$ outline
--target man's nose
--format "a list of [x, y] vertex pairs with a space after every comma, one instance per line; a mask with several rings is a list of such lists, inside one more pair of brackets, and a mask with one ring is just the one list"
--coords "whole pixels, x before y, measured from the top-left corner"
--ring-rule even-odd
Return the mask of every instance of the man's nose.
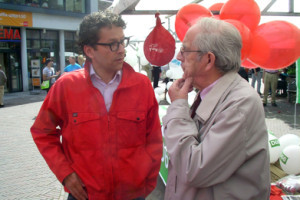
[[180, 61], [182, 61], [184, 59], [180, 51], [177, 53], [176, 59]]

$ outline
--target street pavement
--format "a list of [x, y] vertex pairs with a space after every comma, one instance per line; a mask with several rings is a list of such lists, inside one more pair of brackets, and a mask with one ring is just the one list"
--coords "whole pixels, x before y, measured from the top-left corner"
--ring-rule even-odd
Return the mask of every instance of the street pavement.
[[[0, 108], [0, 184], [0, 200], [10, 200], [14, 199], [31, 200], [63, 200], [67, 199], [67, 193], [65, 193], [62, 186], [50, 170], [42, 157], [38, 151], [33, 141], [30, 133], [30, 129], [46, 95], [45, 91], [37, 90], [33, 92], [22, 92], [5, 94], [4, 99], [5, 107]], [[273, 107], [269, 105], [265, 108], [266, 122], [269, 130], [273, 132], [278, 137], [288, 133], [292, 133], [300, 136], [300, 104], [296, 105], [288, 102], [286, 98], [277, 98], [278, 107]], [[147, 200], [163, 200], [164, 190], [164, 185], [159, 177], [156, 189], [147, 197]], [[295, 111], [298, 113], [295, 116]]]

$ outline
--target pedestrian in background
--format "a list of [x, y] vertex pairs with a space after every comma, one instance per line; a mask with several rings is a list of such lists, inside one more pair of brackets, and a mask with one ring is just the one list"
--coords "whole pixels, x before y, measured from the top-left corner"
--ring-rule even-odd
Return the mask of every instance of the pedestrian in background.
[[78, 64], [83, 68], [85, 63], [85, 57], [83, 55], [79, 55], [77, 59], [78, 60]]
[[260, 96], [261, 94], [260, 90], [261, 86], [262, 73], [260, 68], [259, 67], [257, 68], [251, 69], [252, 76], [252, 80], [251, 85], [254, 89], [255, 88], [255, 84], [257, 81], [257, 92]]
[[65, 187], [66, 191], [70, 193], [68, 199], [84, 200], [88, 199], [93, 200], [108, 199], [121, 200], [144, 199], [155, 188], [160, 167], [162, 152], [162, 137], [158, 109], [158, 104], [150, 80], [145, 76], [134, 71], [130, 65], [124, 62], [125, 48], [129, 42], [129, 38], [124, 36], [125, 21], [118, 15], [108, 11], [93, 13], [85, 17], [80, 25], [79, 36], [79, 44], [87, 58], [84, 70], [77, 70], [66, 74], [59, 79], [49, 92], [31, 129], [32, 136], [40, 152], [57, 178]]
[[7, 78], [5, 73], [2, 68], [2, 66], [0, 63], [0, 108], [3, 107], [4, 107], [4, 100], [3, 102], [4, 93], [5, 85], [7, 81]]
[[160, 66], [153, 66], [152, 70], [153, 84], [153, 88], [159, 87], [158, 86], [158, 84], [161, 72], [162, 71]]
[[[224, 21], [211, 18], [202, 18], [186, 32], [181, 49], [177, 56], [184, 72], [183, 78], [175, 81], [169, 89], [169, 95], [172, 103], [167, 110], [167, 114], [163, 117], [164, 135], [169, 156], [168, 175], [165, 196], [165, 200], [234, 200], [268, 200], [270, 195], [270, 177], [268, 143], [268, 134], [264, 116], [264, 111], [260, 98], [249, 84], [237, 73], [239, 69], [242, 43], [240, 35], [234, 26]], [[188, 102], [188, 92], [194, 87], [200, 91], [190, 110]]]
[[69, 56], [69, 62], [70, 64], [64, 68], [64, 72], [70, 72], [76, 70], [81, 69], [81, 66], [80, 65], [76, 63], [76, 59], [75, 56]]
[[45, 66], [43, 70], [43, 81], [49, 80], [49, 87], [50, 88], [46, 89], [47, 93], [48, 93], [50, 89], [55, 82], [57, 77], [59, 76], [60, 72], [60, 71], [55, 72], [55, 70], [53, 66], [53, 60], [51, 58], [47, 58], [45, 62]]
[[264, 89], [263, 106], [267, 106], [267, 105], [268, 96], [271, 89], [271, 105], [275, 107], [277, 107], [276, 98], [276, 93], [278, 81], [279, 74], [280, 74], [279, 70], [264, 70], [263, 75]]

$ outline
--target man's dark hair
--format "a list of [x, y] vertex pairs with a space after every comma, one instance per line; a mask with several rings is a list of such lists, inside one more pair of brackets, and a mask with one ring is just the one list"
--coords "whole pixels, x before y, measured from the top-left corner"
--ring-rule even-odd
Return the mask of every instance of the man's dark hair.
[[47, 58], [45, 62], [46, 67], [48, 64], [49, 63], [53, 61], [51, 58]]
[[101, 11], [99, 12], [95, 12], [89, 15], [85, 16], [83, 20], [80, 25], [79, 31], [78, 44], [82, 51], [84, 53], [83, 49], [84, 45], [89, 45], [95, 48], [94, 44], [98, 42], [100, 38], [99, 37], [99, 30], [105, 27], [112, 27], [112, 25], [119, 27], [122, 27], [124, 30], [126, 27], [126, 25], [120, 15], [115, 14], [110, 11]]

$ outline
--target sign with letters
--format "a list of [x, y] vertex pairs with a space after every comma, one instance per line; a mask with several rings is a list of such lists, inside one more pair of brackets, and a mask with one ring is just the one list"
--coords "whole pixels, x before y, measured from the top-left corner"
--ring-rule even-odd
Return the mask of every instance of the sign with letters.
[[9, 26], [26, 27], [32, 27], [32, 13], [9, 10], [0, 9], [0, 24], [4, 26]]
[[18, 42], [22, 39], [21, 38], [20, 34], [19, 29], [7, 28], [2, 28], [4, 29], [0, 29], [0, 41], [11, 41]]

